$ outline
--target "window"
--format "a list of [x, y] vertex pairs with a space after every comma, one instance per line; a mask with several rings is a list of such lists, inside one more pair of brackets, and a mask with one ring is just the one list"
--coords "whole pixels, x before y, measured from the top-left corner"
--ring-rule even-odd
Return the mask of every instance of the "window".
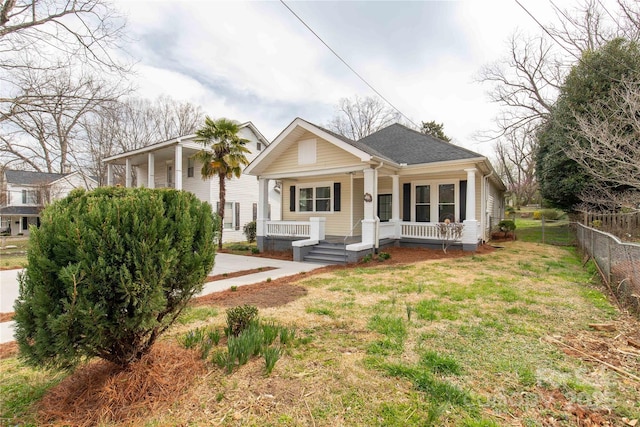
[[194, 177], [194, 171], [195, 161], [193, 158], [189, 158], [188, 160], [187, 169], [187, 177]]
[[331, 192], [330, 187], [315, 187], [315, 212], [327, 212], [331, 211]]
[[24, 190], [23, 188], [22, 193], [22, 203], [25, 204], [30, 204], [34, 205], [39, 203], [39, 191], [35, 190]]
[[173, 171], [173, 165], [171, 164], [167, 164], [167, 187], [172, 188], [174, 187], [173, 180], [174, 176]]
[[331, 212], [331, 186], [319, 186], [317, 187], [299, 188], [299, 195], [298, 212]]
[[430, 222], [431, 215], [430, 208], [431, 210], [430, 195], [430, 185], [417, 185], [416, 188], [416, 200], [415, 207], [416, 213], [415, 222]]
[[231, 202], [226, 202], [225, 204], [224, 217], [224, 229], [233, 229], [234, 227], [234, 221], [233, 221], [235, 217], [233, 210], [233, 203]]
[[313, 188], [301, 188], [299, 198], [299, 212], [313, 212]]
[[454, 184], [440, 184], [438, 194], [438, 212], [439, 222], [443, 222], [447, 219], [454, 223], [455, 219], [455, 188]]
[[382, 194], [378, 196], [378, 216], [381, 222], [387, 222], [391, 219], [392, 211], [392, 194]]
[[256, 146], [257, 151], [261, 151], [262, 149], [262, 145], [259, 141], [258, 143], [257, 141]]

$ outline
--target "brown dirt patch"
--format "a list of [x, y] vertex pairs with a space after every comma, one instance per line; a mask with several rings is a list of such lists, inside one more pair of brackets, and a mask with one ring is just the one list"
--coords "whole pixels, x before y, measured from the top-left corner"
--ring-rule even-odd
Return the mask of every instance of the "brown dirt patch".
[[13, 342], [4, 343], [0, 344], [0, 360], [15, 356], [18, 354], [18, 346], [16, 341], [11, 341]]
[[105, 423], [125, 422], [129, 425], [136, 425], [136, 420], [143, 421], [142, 417], [157, 413], [169, 407], [178, 400], [196, 379], [205, 372], [204, 363], [197, 352], [184, 349], [175, 344], [157, 343], [148, 354], [125, 370], [111, 363], [101, 360], [93, 362], [80, 368], [56, 386], [49, 390], [39, 404], [37, 416], [39, 423], [49, 425], [89, 426]]

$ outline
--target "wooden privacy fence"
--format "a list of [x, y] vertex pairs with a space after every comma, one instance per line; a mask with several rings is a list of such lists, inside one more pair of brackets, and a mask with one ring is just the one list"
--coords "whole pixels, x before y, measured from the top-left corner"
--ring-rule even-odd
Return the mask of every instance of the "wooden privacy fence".
[[640, 244], [624, 243], [611, 234], [580, 224], [576, 224], [576, 230], [578, 245], [580, 249], [594, 260], [603, 279], [616, 297], [620, 305], [640, 316]]
[[610, 232], [620, 237], [640, 237], [640, 212], [624, 213], [608, 213], [586, 212], [579, 212], [579, 220], [583, 225]]

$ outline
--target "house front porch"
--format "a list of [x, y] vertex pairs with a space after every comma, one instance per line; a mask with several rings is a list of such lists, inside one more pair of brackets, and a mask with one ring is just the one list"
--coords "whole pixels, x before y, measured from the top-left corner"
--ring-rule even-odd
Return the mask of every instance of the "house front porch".
[[433, 223], [394, 221], [384, 222], [376, 221], [374, 227], [375, 235], [373, 244], [363, 244], [363, 235], [345, 236], [325, 235], [325, 228], [326, 219], [322, 217], [313, 217], [308, 221], [263, 221], [263, 235], [258, 235], [258, 246], [261, 251], [282, 251], [293, 250], [294, 261], [308, 261], [315, 250], [320, 247], [320, 252], [325, 252], [331, 255], [326, 257], [325, 262], [334, 261], [338, 262], [342, 260], [332, 259], [338, 250], [344, 262], [356, 262], [363, 257], [385, 247], [392, 246], [424, 247], [429, 248], [442, 248], [443, 244], [452, 249], [465, 250], [474, 250], [478, 243], [479, 228], [477, 221], [475, 232], [466, 233], [472, 240], [465, 245], [464, 238], [464, 232], [465, 224], [457, 223]]

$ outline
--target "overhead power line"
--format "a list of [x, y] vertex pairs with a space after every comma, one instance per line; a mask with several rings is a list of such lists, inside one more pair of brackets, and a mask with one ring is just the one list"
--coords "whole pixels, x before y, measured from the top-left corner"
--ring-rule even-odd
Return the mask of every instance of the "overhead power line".
[[419, 127], [415, 123], [384, 96], [371, 84], [351, 66], [327, 43], [297, 14], [286, 4], [284, 0], [279, 0], [302, 24], [335, 56], [353, 73], [375, 93], [397, 112], [409, 122], [417, 128]]

